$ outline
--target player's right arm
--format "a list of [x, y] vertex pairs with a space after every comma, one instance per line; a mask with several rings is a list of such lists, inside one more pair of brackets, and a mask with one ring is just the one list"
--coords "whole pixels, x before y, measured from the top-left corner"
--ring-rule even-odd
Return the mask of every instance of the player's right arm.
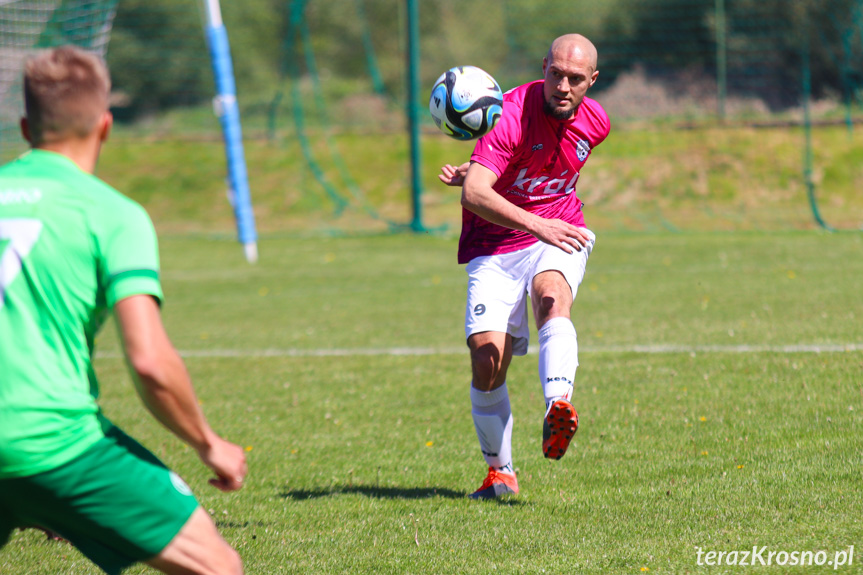
[[571, 254], [573, 249], [578, 251], [589, 241], [589, 237], [578, 227], [558, 219], [546, 219], [529, 212], [510, 202], [495, 191], [493, 187], [498, 178], [494, 172], [480, 163], [472, 162], [464, 179], [461, 203], [464, 208], [492, 223], [509, 228], [528, 232], [543, 242], [557, 247]]
[[118, 322], [125, 353], [133, 373], [137, 391], [149, 411], [168, 429], [196, 450], [203, 463], [212, 469], [218, 477], [209, 482], [225, 492], [239, 489], [247, 472], [245, 454], [242, 448], [219, 437], [209, 426], [200, 407], [184, 364], [165, 332], [157, 302], [152, 296], [142, 294], [123, 298], [114, 305], [114, 312]]

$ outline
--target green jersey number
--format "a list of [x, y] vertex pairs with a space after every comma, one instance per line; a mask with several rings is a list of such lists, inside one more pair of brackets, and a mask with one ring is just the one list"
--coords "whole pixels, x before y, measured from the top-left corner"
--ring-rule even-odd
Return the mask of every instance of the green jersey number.
[[42, 229], [42, 223], [39, 219], [0, 219], [0, 241], [8, 241], [8, 245], [0, 254], [0, 309], [5, 305], [5, 293], [11, 283], [20, 272], [22, 267], [22, 262], [27, 256], [38, 239]]

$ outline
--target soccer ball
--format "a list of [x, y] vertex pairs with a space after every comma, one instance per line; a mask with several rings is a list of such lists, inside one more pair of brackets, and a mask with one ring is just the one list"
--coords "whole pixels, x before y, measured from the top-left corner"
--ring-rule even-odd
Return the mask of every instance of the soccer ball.
[[458, 66], [450, 69], [440, 76], [433, 87], [429, 104], [430, 112], [438, 128], [447, 135], [459, 140], [469, 140], [482, 136], [493, 129], [502, 114], [502, 91], [493, 77], [481, 69], [473, 66]]

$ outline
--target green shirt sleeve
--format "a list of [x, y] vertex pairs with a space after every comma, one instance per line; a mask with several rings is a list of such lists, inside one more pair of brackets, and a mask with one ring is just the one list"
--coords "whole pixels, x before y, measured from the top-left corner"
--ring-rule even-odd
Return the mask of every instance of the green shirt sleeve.
[[125, 198], [121, 198], [116, 204], [111, 218], [101, 220], [106, 222], [97, 239], [97, 257], [100, 273], [100, 283], [104, 288], [107, 307], [112, 308], [120, 300], [135, 295], [153, 295], [160, 303], [163, 295], [159, 278], [159, 269], [158, 246], [155, 231], [151, 221], [145, 210], [139, 205]]

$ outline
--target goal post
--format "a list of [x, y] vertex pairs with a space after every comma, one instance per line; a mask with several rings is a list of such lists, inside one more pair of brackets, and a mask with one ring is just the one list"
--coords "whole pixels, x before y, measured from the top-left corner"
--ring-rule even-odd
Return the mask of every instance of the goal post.
[[247, 261], [254, 263], [258, 260], [257, 237], [252, 206], [243, 146], [239, 109], [236, 96], [236, 89], [227, 31], [222, 20], [219, 0], [202, 0], [206, 16], [206, 35], [211, 57], [216, 87], [216, 95], [213, 101], [216, 114], [219, 118], [224, 136], [231, 201], [234, 211], [239, 240], [242, 244]]

